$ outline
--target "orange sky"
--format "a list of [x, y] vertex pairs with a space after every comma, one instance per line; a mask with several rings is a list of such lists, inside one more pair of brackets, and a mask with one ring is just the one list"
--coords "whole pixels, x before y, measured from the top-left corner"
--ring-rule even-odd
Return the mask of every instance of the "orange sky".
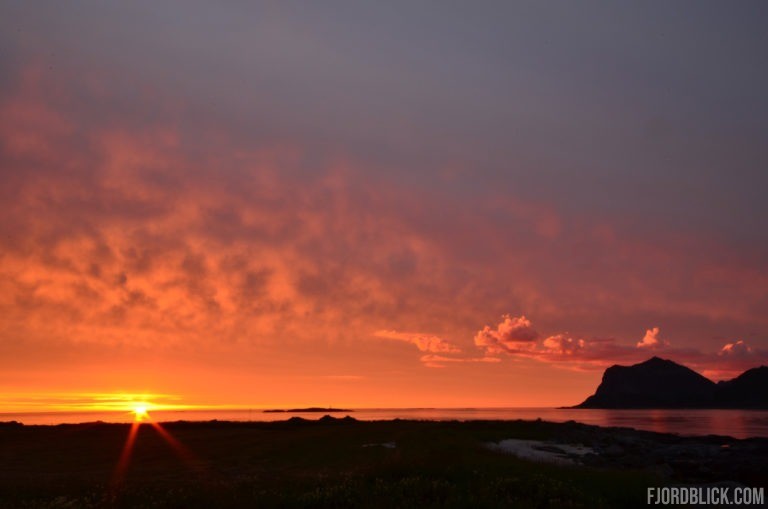
[[[576, 404], [594, 390], [606, 365], [638, 362], [654, 355], [670, 358], [719, 379], [768, 361], [768, 278], [764, 232], [729, 238], [739, 220], [723, 213], [724, 229], [713, 222], [687, 223], [685, 217], [709, 213], [707, 205], [678, 204], [685, 213], [661, 221], [643, 208], [650, 199], [630, 186], [605, 200], [601, 186], [571, 187], [569, 164], [554, 162], [559, 145], [551, 140], [546, 159], [508, 153], [492, 172], [479, 157], [493, 136], [457, 137], [439, 121], [426, 130], [411, 117], [382, 117], [382, 125], [362, 115], [348, 133], [336, 136], [336, 111], [272, 109], [269, 93], [255, 84], [248, 95], [233, 97], [226, 85], [237, 81], [239, 68], [224, 60], [215, 91], [205, 79], [182, 83], [156, 70], [171, 62], [151, 55], [116, 61], [93, 46], [66, 45], [52, 57], [53, 38], [31, 29], [15, 37], [0, 90], [0, 215], [0, 411], [99, 407], [99, 394], [154, 394], [164, 404], [261, 407], [320, 405], [361, 407], [548, 406]], [[344, 115], [344, 96], [333, 97]], [[658, 200], [658, 207], [676, 210], [668, 201]], [[311, 88], [300, 96], [314, 100]]]

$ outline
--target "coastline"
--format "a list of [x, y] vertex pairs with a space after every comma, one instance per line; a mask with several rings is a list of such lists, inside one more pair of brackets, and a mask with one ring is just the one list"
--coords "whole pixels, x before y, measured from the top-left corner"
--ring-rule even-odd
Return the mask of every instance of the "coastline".
[[334, 408], [330, 407], [326, 408], [318, 407], [307, 407], [305, 408], [277, 409], [265, 409], [261, 411], [264, 413], [334, 413], [353, 412], [355, 411], [350, 409]]
[[[315, 419], [327, 413], [342, 415], [348, 413], [361, 421], [402, 419], [407, 420], [461, 421], [478, 420], [541, 420], [555, 422], [575, 421], [605, 427], [625, 427], [665, 433], [675, 433], [685, 436], [697, 436], [713, 434], [732, 436], [736, 438], [768, 437], [768, 411], [763, 410], [659, 409], [561, 409], [549, 407], [520, 408], [508, 407], [502, 408], [354, 408], [347, 412], [265, 412], [261, 409], [235, 408], [226, 409], [150, 410], [151, 417], [161, 422], [184, 421], [209, 421], [215, 419], [222, 421], [278, 421], [293, 416]], [[130, 412], [91, 412], [0, 413], [0, 421], [18, 421], [27, 424], [55, 424], [102, 421], [112, 423], [131, 423], [135, 417]]]

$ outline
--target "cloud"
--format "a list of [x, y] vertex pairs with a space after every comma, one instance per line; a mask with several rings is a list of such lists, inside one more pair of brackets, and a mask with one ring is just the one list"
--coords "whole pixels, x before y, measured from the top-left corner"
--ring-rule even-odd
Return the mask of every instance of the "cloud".
[[547, 338], [543, 341], [543, 348], [548, 352], [570, 356], [577, 354], [584, 350], [587, 346], [587, 341], [583, 339], [578, 339], [562, 334], [558, 334]]
[[182, 398], [176, 395], [152, 393], [73, 393], [11, 393], [0, 395], [0, 403], [5, 408], [11, 408], [17, 411], [39, 412], [53, 409], [61, 411], [128, 411], [136, 402], [150, 402], [154, 409], [167, 409], [188, 407], [188, 405], [180, 405]]
[[406, 342], [415, 345], [421, 352], [444, 353], [460, 353], [461, 349], [447, 340], [434, 335], [420, 333], [402, 332], [391, 330], [380, 330], [373, 333], [376, 337]]
[[489, 355], [480, 357], [464, 355], [460, 348], [447, 340], [431, 334], [400, 332], [392, 330], [379, 330], [374, 333], [375, 337], [405, 342], [415, 345], [422, 352], [429, 352], [420, 356], [419, 360], [425, 367], [434, 368], [443, 368], [450, 364], [471, 363], [496, 363], [501, 362], [500, 358]]
[[669, 346], [669, 342], [659, 338], [659, 327], [655, 327], [646, 331], [645, 335], [641, 341], [636, 344], [637, 348], [646, 349], [656, 349]]
[[525, 316], [513, 317], [507, 314], [502, 316], [503, 320], [494, 329], [487, 325], [474, 336], [474, 345], [485, 348], [490, 353], [513, 352], [532, 348], [534, 342], [539, 336], [537, 332], [532, 328], [532, 324]]
[[405, 342], [414, 345], [422, 352], [429, 352], [420, 356], [419, 360], [427, 368], [443, 368], [450, 364], [473, 363], [496, 363], [501, 362], [500, 358], [489, 355], [478, 357], [464, 355], [460, 348], [447, 340], [431, 334], [400, 332], [392, 330], [379, 330], [374, 333], [375, 337]]
[[487, 326], [475, 334], [474, 344], [483, 349], [486, 355], [506, 354], [512, 356], [536, 359], [547, 363], [578, 363], [574, 365], [580, 369], [585, 366], [598, 367], [633, 356], [633, 349], [617, 344], [614, 339], [575, 337], [567, 333], [558, 333], [550, 335], [539, 342], [540, 335], [533, 327], [532, 322], [524, 316], [516, 317], [507, 314], [494, 330]]
[[716, 380], [727, 380], [737, 376], [746, 370], [761, 365], [768, 365], [768, 349], [759, 348], [749, 344], [743, 340], [735, 340], [722, 346], [716, 353], [704, 355], [694, 363], [702, 370], [704, 375]]
[[[481, 189], [487, 200], [478, 200], [460, 178], [457, 182], [429, 181], [427, 188], [394, 172], [398, 164], [344, 150], [319, 150], [313, 140], [277, 136], [266, 126], [252, 129], [207, 116], [206, 111], [160, 91], [126, 85], [75, 67], [47, 73], [47, 66], [30, 67], [0, 84], [0, 215], [9, 220], [0, 222], [0, 354], [0, 367], [41, 367], [62, 362], [109, 365], [116, 347], [123, 354], [152, 351], [157, 357], [217, 353], [235, 364], [245, 358], [315, 362], [315, 350], [330, 347], [338, 357], [366, 363], [369, 352], [352, 339], [383, 331], [386, 338], [412, 344], [426, 366], [494, 363], [502, 353], [560, 366], [601, 368], [610, 363], [642, 360], [649, 348], [615, 338], [632, 338], [648, 316], [662, 315], [696, 327], [682, 343], [701, 348], [698, 332], [736, 338], [747, 330], [765, 331], [764, 293], [768, 279], [760, 256], [703, 244], [701, 240], [657, 231], [651, 240], [633, 235], [619, 222], [562, 214], [556, 203], [538, 203], [504, 189]], [[499, 323], [478, 330], [478, 317], [500, 315], [507, 309], [524, 309], [552, 327], [543, 336], [526, 316], [504, 315]], [[464, 345], [424, 331], [432, 330], [473, 340], [482, 353], [473, 356]], [[408, 362], [408, 348], [388, 363]], [[685, 288], [685, 295], [668, 298], [670, 288]], [[609, 340], [593, 337], [594, 323]], [[679, 359], [695, 359], [695, 354], [678, 351]], [[654, 332], [656, 348], [664, 344]]]
[[[753, 347], [742, 340], [727, 343], [718, 350], [707, 352], [697, 348], [672, 348], [669, 341], [660, 338], [660, 329], [656, 327], [647, 329], [643, 339], [633, 347], [614, 338], [599, 338], [579, 337], [566, 333], [557, 333], [549, 335], [540, 341], [536, 337], [530, 340], [502, 343], [503, 331], [518, 330], [533, 331], [532, 322], [524, 317], [516, 319], [504, 314], [504, 320], [495, 331], [486, 326], [475, 335], [475, 345], [483, 349], [487, 355], [505, 354], [512, 357], [528, 358], [578, 371], [601, 369], [613, 364], [631, 364], [647, 360], [650, 351], [691, 367], [716, 380], [733, 378], [746, 370], [768, 361], [768, 351]], [[530, 333], [523, 336], [530, 338], [534, 335]]]
[[501, 362], [500, 358], [490, 356], [478, 357], [450, 357], [434, 354], [429, 354], [421, 356], [420, 360], [426, 367], [437, 368], [441, 368], [446, 367], [446, 364], [459, 363], [496, 363]]
[[732, 343], [725, 344], [718, 353], [719, 356], [730, 359], [742, 359], [747, 358], [751, 359], [757, 356], [757, 352], [742, 340], [739, 340]]

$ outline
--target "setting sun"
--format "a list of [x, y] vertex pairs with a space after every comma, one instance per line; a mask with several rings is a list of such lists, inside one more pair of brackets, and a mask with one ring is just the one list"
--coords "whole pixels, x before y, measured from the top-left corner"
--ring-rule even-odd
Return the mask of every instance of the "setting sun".
[[148, 413], [148, 409], [146, 404], [138, 404], [133, 406], [132, 411], [134, 415], [136, 421], [141, 421], [145, 420], [149, 417]]

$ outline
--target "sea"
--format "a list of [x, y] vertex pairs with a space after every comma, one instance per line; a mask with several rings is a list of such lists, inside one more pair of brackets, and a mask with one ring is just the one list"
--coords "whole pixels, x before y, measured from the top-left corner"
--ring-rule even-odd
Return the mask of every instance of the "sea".
[[[383, 420], [402, 419], [439, 421], [454, 420], [462, 421], [477, 420], [540, 420], [556, 422], [576, 421], [582, 423], [607, 427], [623, 427], [689, 436], [698, 435], [722, 435], [737, 438], [768, 437], [768, 410], [680, 409], [580, 409], [546, 408], [361, 408], [330, 414], [336, 417], [351, 416], [359, 420]], [[261, 409], [242, 409], [229, 409], [157, 410], [149, 412], [151, 419], [158, 422], [184, 421], [272, 421], [285, 420], [295, 416], [307, 419], [317, 419], [323, 416], [322, 412], [273, 413], [265, 412]], [[118, 423], [134, 421], [134, 415], [129, 412], [94, 412], [0, 413], [0, 421], [16, 421], [28, 425], [50, 425], [101, 421]]]

